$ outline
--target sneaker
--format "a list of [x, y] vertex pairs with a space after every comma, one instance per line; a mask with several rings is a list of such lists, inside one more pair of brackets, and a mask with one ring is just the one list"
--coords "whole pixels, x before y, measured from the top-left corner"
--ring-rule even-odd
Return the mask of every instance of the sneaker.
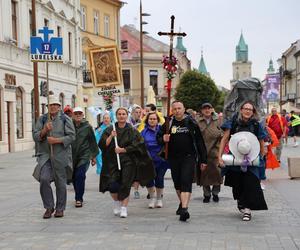
[[128, 214], [127, 211], [127, 207], [123, 207], [122, 205], [120, 212], [120, 218], [126, 218]]
[[217, 195], [213, 195], [213, 201], [215, 202], [219, 202], [219, 196]]
[[176, 211], [176, 215], [180, 215], [182, 207], [182, 204], [180, 203], [177, 210]]
[[209, 203], [210, 201], [210, 196], [204, 196], [203, 203]]
[[182, 208], [181, 211], [179, 220], [181, 221], [185, 221], [184, 222], [191, 217], [190, 216], [190, 215], [187, 208]]
[[260, 185], [262, 190], [265, 190], [265, 186], [261, 181]]
[[156, 203], [156, 208], [162, 208], [163, 206], [163, 204], [162, 199], [158, 199]]
[[114, 215], [116, 216], [120, 215], [121, 209], [120, 202], [118, 201], [114, 201], [113, 210]]
[[149, 203], [148, 208], [152, 208], [151, 209], [155, 208], [156, 198], [151, 198]]
[[140, 195], [138, 191], [134, 191], [134, 199], [140, 199]]
[[297, 147], [298, 146], [298, 142], [294, 142], [296, 143], [292, 146], [294, 147]]

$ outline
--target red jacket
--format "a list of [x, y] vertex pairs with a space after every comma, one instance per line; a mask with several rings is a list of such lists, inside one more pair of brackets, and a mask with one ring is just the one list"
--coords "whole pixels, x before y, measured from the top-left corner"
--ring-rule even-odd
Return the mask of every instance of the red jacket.
[[[275, 133], [278, 139], [280, 139], [282, 137], [283, 133], [284, 132], [287, 125], [286, 119], [285, 118], [278, 114], [274, 115], [270, 115], [272, 116], [268, 119], [268, 127], [270, 127]], [[281, 119], [282, 122], [281, 123], [279, 119]]]

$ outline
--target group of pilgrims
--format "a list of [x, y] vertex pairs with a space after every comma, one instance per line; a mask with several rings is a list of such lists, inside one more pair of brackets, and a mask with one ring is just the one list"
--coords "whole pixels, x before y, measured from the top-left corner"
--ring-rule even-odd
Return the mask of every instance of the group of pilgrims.
[[[101, 122], [95, 130], [84, 118], [84, 110], [80, 107], [65, 107], [63, 110], [57, 98], [49, 96], [49, 114], [42, 115], [38, 120], [33, 133], [37, 148], [38, 164], [34, 172], [34, 176], [40, 183], [40, 192], [45, 210], [43, 218], [47, 219], [53, 217], [63, 217], [66, 206], [66, 181], [72, 182], [75, 192], [75, 207], [79, 208], [85, 205], [83, 198], [85, 190], [86, 173], [91, 163], [99, 176], [99, 192], [109, 192], [112, 199], [112, 214], [125, 219], [128, 215], [128, 207], [131, 189], [135, 199], [140, 198], [139, 187], [147, 187], [148, 208], [164, 208], [164, 178], [167, 170], [170, 169], [178, 201], [178, 206], [174, 207], [174, 213], [184, 222], [190, 219], [190, 213], [188, 209], [192, 192], [192, 185], [196, 182], [203, 190], [203, 203], [219, 202], [219, 195], [223, 181], [225, 186], [232, 187], [232, 193], [239, 212], [243, 221], [250, 221], [252, 217], [252, 210], [266, 210], [267, 206], [260, 183], [260, 174], [267, 151], [265, 146], [271, 144], [266, 128], [259, 121], [258, 113], [254, 104], [250, 100], [242, 103], [232, 118], [224, 121], [220, 115], [214, 111], [213, 105], [208, 102], [202, 103], [198, 111], [186, 110], [183, 103], [175, 100], [171, 105], [171, 117], [165, 117], [156, 108], [155, 104], [147, 104], [144, 108], [134, 104], [129, 110], [124, 107], [117, 108], [115, 112], [103, 112], [101, 116]], [[54, 180], [56, 188], [56, 203], [54, 199], [51, 184]]]

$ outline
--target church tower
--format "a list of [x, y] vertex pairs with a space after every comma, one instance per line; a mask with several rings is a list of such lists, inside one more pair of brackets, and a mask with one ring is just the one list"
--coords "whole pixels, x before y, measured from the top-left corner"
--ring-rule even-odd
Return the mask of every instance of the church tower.
[[232, 63], [233, 71], [233, 78], [231, 81], [231, 85], [232, 87], [234, 83], [237, 79], [238, 80], [246, 78], [251, 77], [251, 70], [252, 62], [248, 60], [248, 46], [245, 42], [243, 35], [243, 33], [241, 33], [238, 45], [236, 47], [236, 59], [237, 60]]
[[210, 75], [206, 68], [206, 67], [203, 56], [203, 52], [201, 49], [201, 57], [198, 69], [199, 72], [207, 76], [208, 77], [210, 77]]
[[269, 62], [269, 66], [267, 70], [267, 73], [270, 74], [274, 74], [275, 72], [274, 65], [273, 67], [273, 62], [272, 57]]

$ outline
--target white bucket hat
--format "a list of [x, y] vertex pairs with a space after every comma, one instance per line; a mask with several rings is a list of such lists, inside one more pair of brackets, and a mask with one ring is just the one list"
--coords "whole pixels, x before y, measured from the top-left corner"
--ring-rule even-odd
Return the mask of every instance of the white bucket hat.
[[49, 104], [48, 102], [49, 105], [53, 104], [57, 104], [61, 106], [61, 104], [58, 98], [53, 95], [49, 95]]
[[258, 156], [260, 151], [260, 146], [259, 142], [257, 138], [253, 133], [244, 131], [246, 132], [239, 132], [232, 135], [230, 140], [229, 143], [229, 148], [234, 157], [236, 161], [243, 161], [245, 158], [246, 155], [248, 159], [251, 162], [255, 160]]

